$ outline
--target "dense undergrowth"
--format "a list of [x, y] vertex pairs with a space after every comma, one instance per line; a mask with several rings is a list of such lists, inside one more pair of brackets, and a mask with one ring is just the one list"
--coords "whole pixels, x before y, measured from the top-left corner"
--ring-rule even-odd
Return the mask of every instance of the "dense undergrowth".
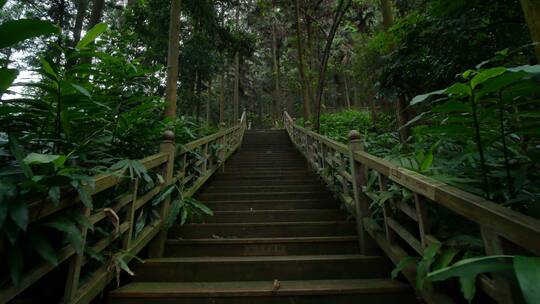
[[[539, 113], [537, 105], [540, 95], [540, 66], [527, 66], [508, 68], [499, 66], [469, 70], [458, 76], [457, 82], [445, 89], [414, 97], [409, 106], [410, 110], [416, 112], [417, 116], [410, 120], [407, 127], [412, 127], [412, 134], [405, 143], [401, 141], [393, 119], [381, 114], [374, 123], [370, 112], [352, 111], [322, 115], [320, 133], [343, 143], [348, 143], [347, 135], [352, 129], [361, 131], [366, 151], [385, 159], [393, 163], [486, 198], [497, 203], [536, 218], [540, 218], [540, 134]], [[392, 275], [396, 277], [398, 272], [413, 262], [418, 262], [417, 288], [422, 289], [427, 281], [436, 282], [458, 277], [463, 295], [469, 302], [476, 297], [476, 278], [481, 272], [502, 271], [517, 277], [528, 303], [534, 303], [539, 297], [531, 291], [534, 273], [540, 269], [539, 260], [534, 258], [507, 256], [483, 257], [485, 250], [481, 236], [475, 224], [467, 221], [434, 204], [428, 204], [431, 233], [444, 243], [430, 244], [422, 258], [409, 257], [398, 264]], [[371, 171], [365, 194], [372, 198], [373, 218], [382, 220], [382, 206], [391, 200], [400, 200], [406, 203], [412, 203], [412, 192], [394, 183], [384, 191], [379, 191], [377, 175]]]
[[[89, 244], [115, 232], [118, 227], [107, 221], [95, 226], [79, 213], [70, 209], [30, 224], [29, 203], [43, 200], [58, 205], [63, 197], [75, 191], [85, 207], [93, 209], [110, 207], [115, 204], [117, 194], [127, 190], [129, 185], [120, 185], [91, 197], [88, 191], [94, 187], [93, 174], [117, 172], [128, 180], [140, 178], [139, 192], [143, 194], [160, 183], [163, 179], [158, 172], [148, 171], [137, 161], [158, 152], [163, 132], [167, 129], [174, 129], [176, 145], [181, 145], [217, 131], [217, 127], [199, 123], [193, 117], [179, 116], [174, 122], [163, 118], [164, 101], [159, 90], [165, 69], [159, 65], [149, 67], [124, 52], [118, 32], [109, 30], [106, 24], [99, 24], [92, 29], [74, 46], [65, 43], [57, 27], [47, 22], [35, 20], [14, 20], [1, 25], [3, 34], [9, 35], [0, 47], [7, 48], [33, 36], [55, 34], [59, 39], [48, 42], [44, 53], [35, 54], [34, 82], [13, 83], [19, 71], [12, 68], [1, 68], [0, 107], [0, 226], [2, 245], [2, 260], [7, 262], [9, 277], [2, 271], [2, 285], [11, 282], [19, 284], [23, 272], [38, 257], [57, 266], [59, 262], [56, 251], [69, 243], [78, 252], [83, 251], [85, 240], [80, 231], [80, 226], [92, 229], [85, 241]], [[91, 259], [88, 267], [97, 267], [105, 263], [127, 268], [120, 245], [114, 244], [106, 255], [94, 253], [88, 245], [85, 252]], [[153, 210], [163, 200], [155, 199], [153, 203], [138, 214], [134, 232], [135, 236], [158, 215]], [[197, 215], [201, 205], [189, 200], [177, 214], [182, 213], [182, 224], [192, 214]]]

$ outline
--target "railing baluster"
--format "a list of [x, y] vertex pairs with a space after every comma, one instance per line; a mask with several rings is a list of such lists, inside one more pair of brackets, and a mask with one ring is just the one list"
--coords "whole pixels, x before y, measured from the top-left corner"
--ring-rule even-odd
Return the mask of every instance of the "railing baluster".
[[418, 194], [414, 192], [414, 198], [416, 210], [418, 221], [420, 237], [422, 245], [424, 249], [429, 245], [426, 237], [430, 232], [428, 217], [428, 212], [425, 204], [425, 200]]
[[351, 171], [353, 179], [353, 189], [356, 214], [357, 227], [359, 238], [361, 253], [366, 255], [371, 254], [375, 254], [376, 252], [373, 242], [369, 239], [370, 237], [364, 228], [364, 218], [369, 218], [370, 211], [369, 210], [369, 202], [363, 193], [363, 186], [367, 185], [367, 167], [355, 161], [353, 156], [356, 151], [363, 151], [363, 145], [361, 141], [360, 133], [356, 131], [351, 131], [348, 136], [349, 140], [349, 155]]
[[124, 250], [128, 250], [131, 248], [131, 244], [133, 239], [133, 233], [135, 225], [134, 220], [135, 222], [135, 213], [137, 197], [138, 197], [139, 180], [137, 177], [132, 183], [131, 189], [132, 195], [132, 199], [130, 203], [127, 208], [127, 217], [126, 219], [129, 223], [129, 228], [126, 232], [123, 238], [122, 246]]
[[[391, 243], [395, 243], [396, 237], [395, 233], [391, 228], [388, 223], [389, 221], [392, 217], [392, 211], [389, 207], [388, 209], [388, 201], [391, 205], [392, 204], [394, 203], [393, 199], [391, 199], [386, 202], [382, 206], [384, 221], [386, 239]], [[386, 181], [383, 175], [379, 173], [378, 176], [379, 184], [379, 188], [380, 192], [382, 192], [386, 191], [387, 187], [386, 185]]]
[[[69, 266], [64, 294], [64, 303], [71, 303], [76, 296], [79, 289], [80, 277], [82, 267], [82, 263], [84, 258], [84, 254], [88, 229], [88, 227], [80, 226], [82, 237], [82, 245], [81, 252], [76, 254], [70, 258]], [[91, 213], [91, 208], [84, 208], [82, 212], [84, 217], [89, 217]]]

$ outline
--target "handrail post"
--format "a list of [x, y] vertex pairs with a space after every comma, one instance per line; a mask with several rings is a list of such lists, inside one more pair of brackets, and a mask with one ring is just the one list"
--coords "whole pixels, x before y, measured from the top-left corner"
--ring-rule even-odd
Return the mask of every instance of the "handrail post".
[[[174, 132], [168, 130], [164, 132], [162, 142], [160, 146], [160, 152], [168, 154], [168, 160], [163, 164], [162, 175], [164, 182], [162, 186], [162, 189], [166, 187], [172, 183], [174, 170], [175, 150], [174, 140], [175, 136]], [[170, 203], [170, 197], [167, 197], [162, 203], [158, 211], [161, 221], [161, 230], [149, 246], [149, 256], [153, 258], [158, 258], [163, 256], [164, 252], [164, 248], [167, 236], [167, 232], [164, 228], [165, 221], [168, 215]]]
[[[221, 173], [225, 172], [225, 160], [226, 150], [225, 143], [226, 145], [225, 134], [218, 139], [218, 140], [220, 148], [218, 155], [218, 157], [221, 167], [220, 171]], [[226, 128], [226, 124], [222, 121], [219, 125], [219, 130], [220, 132], [225, 130]]]
[[356, 217], [357, 230], [358, 232], [361, 254], [376, 254], [376, 249], [374, 245], [370, 240], [368, 234], [364, 228], [364, 219], [369, 217], [370, 212], [369, 209], [369, 201], [362, 192], [362, 187], [367, 184], [367, 176], [368, 174], [367, 167], [362, 164], [355, 161], [354, 156], [355, 152], [364, 150], [364, 146], [361, 140], [360, 132], [353, 130], [348, 134], [349, 144], [349, 151], [350, 167], [353, 180], [353, 189]]

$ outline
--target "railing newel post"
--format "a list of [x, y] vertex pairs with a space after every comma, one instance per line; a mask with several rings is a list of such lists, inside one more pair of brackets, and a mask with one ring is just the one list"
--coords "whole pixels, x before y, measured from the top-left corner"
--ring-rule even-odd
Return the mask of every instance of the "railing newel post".
[[369, 202], [363, 193], [363, 186], [367, 185], [368, 172], [367, 167], [362, 164], [355, 161], [354, 154], [358, 151], [364, 151], [364, 147], [359, 131], [353, 130], [348, 134], [349, 144], [348, 146], [349, 150], [349, 156], [352, 178], [354, 200], [355, 206], [357, 230], [358, 231], [361, 253], [367, 255], [376, 254], [376, 249], [373, 242], [369, 239], [370, 237], [364, 228], [364, 219], [370, 217]]
[[[168, 154], [168, 160], [163, 164], [162, 171], [162, 176], [164, 180], [162, 187], [163, 189], [172, 183], [174, 173], [175, 149], [174, 139], [175, 139], [174, 131], [168, 130], [163, 133], [163, 139], [160, 145], [160, 152]], [[163, 256], [164, 252], [164, 248], [167, 236], [167, 231], [164, 230], [165, 219], [167, 218], [170, 205], [170, 197], [167, 197], [162, 203], [158, 211], [161, 221], [161, 230], [149, 246], [149, 256], [153, 258], [158, 258]]]

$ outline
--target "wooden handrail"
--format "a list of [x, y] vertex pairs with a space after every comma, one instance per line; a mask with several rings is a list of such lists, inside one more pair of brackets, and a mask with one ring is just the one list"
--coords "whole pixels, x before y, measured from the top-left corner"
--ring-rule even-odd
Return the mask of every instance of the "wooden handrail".
[[[115, 242], [121, 242], [123, 250], [135, 255], [151, 242], [156, 242], [157, 237], [162, 233], [164, 218], [167, 218], [167, 213], [160, 214], [161, 218], [146, 226], [139, 234], [135, 235], [135, 213], [141, 208], [146, 205], [170, 183], [177, 183], [182, 191], [182, 197], [190, 197], [211, 177], [240, 146], [246, 127], [246, 113], [244, 112], [238, 123], [234, 126], [186, 144], [181, 150], [169, 149], [145, 158], [139, 161], [147, 170], [160, 170], [162, 175], [171, 172], [172, 178], [164, 183], [157, 185], [140, 195], [139, 178], [131, 180], [122, 176], [119, 172], [101, 174], [94, 176], [95, 188], [86, 187], [91, 196], [125, 183], [129, 184], [129, 191], [115, 195], [115, 203], [108, 210], [104, 208], [93, 210], [82, 208], [78, 198], [73, 195], [65, 196], [57, 206], [47, 201], [40, 201], [29, 204], [30, 223], [43, 220], [65, 209], [80, 210], [93, 225], [108, 218], [112, 212], [126, 215], [121, 218], [116, 232], [112, 232], [110, 236], [97, 240], [91, 248], [96, 252], [103, 252]], [[89, 259], [82, 253], [78, 253], [69, 245], [57, 251], [59, 263], [70, 261], [69, 269], [66, 281], [66, 287], [63, 303], [89, 303], [100, 293], [115, 276], [105, 266], [85, 274], [89, 278], [84, 285], [80, 286], [84, 266]], [[0, 289], [0, 304], [7, 303], [57, 267], [46, 262], [43, 262], [25, 272], [18, 287], [11, 285]], [[174, 147], [172, 141], [174, 134], [170, 133], [162, 146]], [[86, 227], [80, 227], [84, 239], [89, 232]], [[178, 168], [174, 167], [176, 157], [182, 159]], [[212, 152], [214, 143], [220, 147]], [[186, 153], [192, 151], [199, 153]], [[187, 174], [190, 178], [186, 179]]]
[[[337, 155], [342, 159], [347, 158], [350, 163], [348, 170], [354, 177], [351, 186], [345, 179], [333, 178], [330, 182], [338, 182], [338, 195], [345, 204], [351, 203], [345, 197], [354, 197], [354, 207], [359, 225], [360, 238], [364, 237], [367, 232], [376, 242], [396, 263], [404, 257], [404, 251], [398, 248], [395, 238], [401, 238], [417, 251], [422, 252], [425, 247], [436, 240], [429, 232], [428, 216], [426, 204], [433, 203], [442, 206], [480, 226], [486, 249], [488, 255], [504, 253], [501, 237], [536, 255], [540, 255], [540, 220], [512, 210], [434, 179], [395, 165], [385, 160], [363, 151], [359, 135], [353, 132], [348, 146], [337, 142], [295, 124], [290, 115], [285, 111], [284, 116], [285, 128], [296, 147], [305, 155], [312, 167], [321, 173], [323, 165], [332, 167], [333, 171], [338, 171], [338, 176], [345, 176], [336, 168], [343, 165], [344, 161], [330, 162], [320, 158], [326, 155]], [[388, 200], [383, 207], [384, 228], [379, 227], [379, 223], [369, 218], [371, 201], [363, 190], [367, 185], [366, 177], [370, 169], [378, 174], [380, 191], [385, 191], [387, 182], [395, 183], [413, 192], [415, 206], [411, 207], [402, 201]], [[490, 295], [506, 303], [513, 303], [512, 296], [507, 284], [497, 278], [492, 279], [483, 276], [480, 285]], [[401, 226], [393, 216], [388, 204], [393, 204], [397, 210], [403, 212], [418, 223], [420, 234], [418, 238]], [[414, 280], [414, 273], [408, 272], [408, 279]], [[365, 246], [361, 241], [362, 250], [368, 250]], [[432, 298], [431, 302], [443, 301]], [[329, 178], [323, 176], [328, 183]], [[434, 296], [426, 294], [428, 298]]]

